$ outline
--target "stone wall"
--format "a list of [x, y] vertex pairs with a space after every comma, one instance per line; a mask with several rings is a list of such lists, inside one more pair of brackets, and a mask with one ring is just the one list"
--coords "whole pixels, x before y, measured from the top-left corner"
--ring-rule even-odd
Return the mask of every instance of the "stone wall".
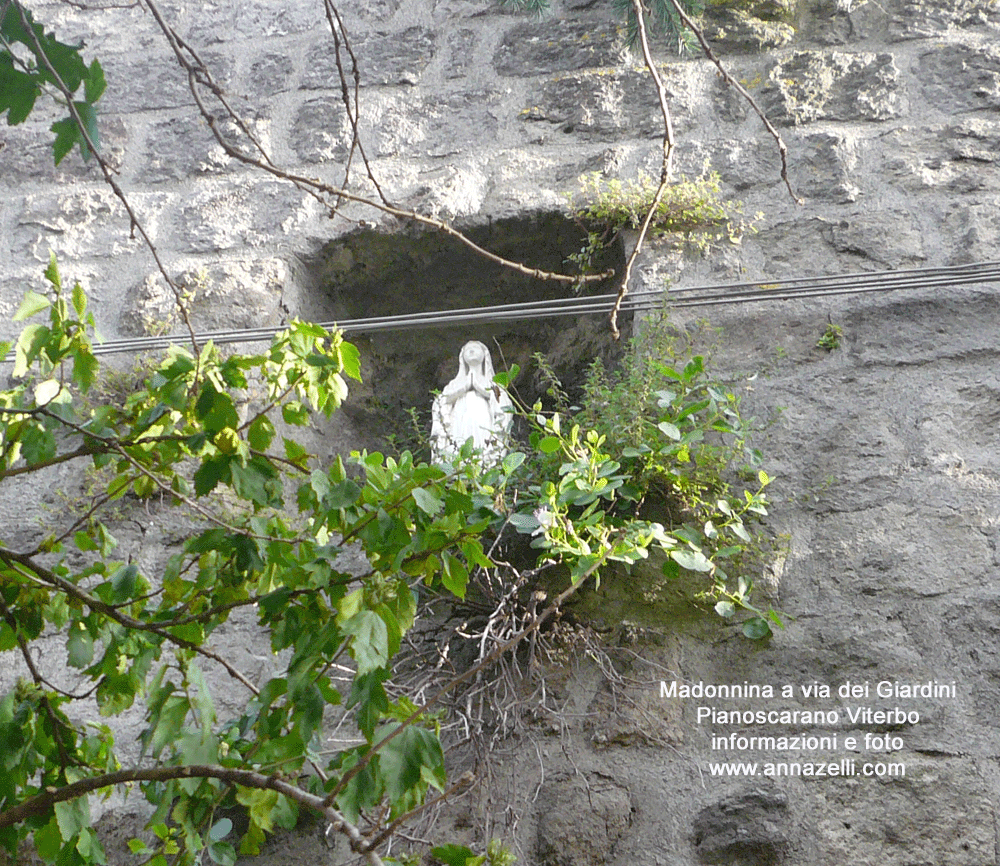
[[[739, 383], [751, 411], [768, 424], [760, 442], [775, 476], [772, 528], [784, 551], [764, 579], [791, 620], [768, 644], [751, 644], [707, 614], [647, 608], [614, 581], [581, 603], [614, 623], [616, 640], [644, 656], [624, 694], [612, 695], [585, 663], [564, 686], [567, 726], [561, 737], [539, 731], [511, 749], [511, 796], [534, 792], [510, 832], [528, 863], [564, 866], [591, 864], [980, 864], [1000, 862], [997, 850], [998, 753], [997, 546], [1000, 526], [996, 287], [982, 287], [710, 310], [717, 365]], [[794, 203], [780, 182], [776, 146], [744, 103], [723, 86], [709, 61], [660, 55], [679, 137], [678, 167], [695, 175], [707, 161], [757, 220], [757, 233], [698, 258], [651, 247], [635, 280], [645, 286], [682, 285], [966, 263], [1000, 258], [1000, 8], [995, 1], [785, 0], [714, 10], [711, 30], [730, 69], [768, 112], [788, 142], [791, 183], [804, 202]], [[541, 20], [503, 14], [480, 0], [350, 1], [340, 5], [361, 68], [361, 131], [376, 174], [393, 201], [478, 229], [559, 214], [583, 171], [624, 179], [658, 171], [659, 122], [654, 90], [601, 3], [565, 0]], [[182, 75], [148, 14], [138, 8], [85, 12], [66, 4], [31, 4], [64, 42], [82, 37], [107, 70], [101, 136], [121, 182], [171, 271], [193, 290], [195, 323], [204, 329], [278, 324], [289, 314], [330, 311], [322, 254], [351, 231], [409, 232], [395, 219], [352, 205], [333, 221], [311, 196], [228, 159], [197, 116]], [[105, 337], [155, 331], [174, 324], [172, 302], [112, 193], [76, 153], [53, 169], [45, 116], [0, 131], [0, 245], [11, 253], [0, 275], [0, 338], [14, 333], [9, 319], [25, 287], [39, 282], [50, 248], [91, 293]], [[208, 63], [279, 165], [339, 184], [350, 142], [321, 2], [164, 2], [163, 9]], [[712, 752], [711, 733], [829, 733], [829, 729], [698, 723], [696, 699], [660, 698], [658, 681], [793, 684], [794, 698], [749, 700], [753, 709], [903, 706], [921, 712], [920, 724], [840, 724], [839, 738], [874, 733], [901, 737], [906, 745], [889, 757], [907, 766], [906, 778], [712, 778], [708, 761], [764, 759], [758, 753]], [[805, 698], [800, 686], [857, 682], [956, 682], [955, 698], [842, 700]], [[428, 309], [462, 305], [460, 286], [441, 300], [438, 283], [401, 287]], [[428, 390], [447, 381], [450, 357], [443, 344], [425, 374]], [[829, 354], [814, 345], [829, 321], [843, 327], [842, 346]], [[395, 377], [383, 371], [375, 398], [389, 399]]]

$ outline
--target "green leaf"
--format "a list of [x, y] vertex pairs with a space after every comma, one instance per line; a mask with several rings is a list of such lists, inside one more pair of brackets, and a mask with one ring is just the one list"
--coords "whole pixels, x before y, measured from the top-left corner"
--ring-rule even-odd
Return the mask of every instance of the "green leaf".
[[756, 617], [745, 622], [742, 628], [743, 634], [747, 637], [755, 640], [759, 640], [770, 636], [772, 632], [770, 625], [764, 618]]
[[17, 125], [25, 121], [31, 113], [41, 90], [31, 75], [13, 68], [10, 57], [0, 54], [0, 114], [7, 110], [7, 125]]
[[430, 516], [433, 516], [440, 512], [444, 505], [444, 501], [423, 488], [417, 487], [411, 491], [414, 500], [420, 509]]
[[67, 641], [67, 662], [72, 667], [80, 669], [87, 667], [93, 661], [94, 651], [94, 644], [92, 636], [83, 624], [79, 622], [75, 622], [70, 625]]
[[90, 66], [84, 83], [85, 89], [84, 93], [86, 102], [93, 104], [97, 102], [103, 94], [107, 86], [103, 70], [97, 59], [94, 59]]
[[[443, 754], [439, 740], [430, 731], [415, 725], [410, 725], [379, 749], [379, 765], [383, 775], [387, 794], [392, 802], [397, 802], [418, 785], [422, 780], [431, 782], [438, 790], [444, 790], [445, 776]], [[380, 727], [374, 736], [379, 742], [399, 727], [397, 723]]]
[[714, 567], [701, 551], [696, 551], [684, 549], [670, 551], [671, 558], [683, 568], [692, 571], [707, 573], [712, 571]]
[[719, 601], [714, 608], [717, 614], [723, 617], [728, 618], [732, 616], [735, 612], [735, 607], [733, 603], [729, 601]]
[[73, 381], [85, 394], [96, 380], [97, 373], [100, 367], [100, 363], [90, 350], [86, 347], [80, 347], [74, 355], [73, 360]]
[[84, 829], [90, 827], [90, 813], [86, 797], [79, 797], [71, 800], [55, 803], [54, 810], [60, 834], [64, 842], [68, 842]]
[[100, 140], [97, 110], [87, 102], [73, 102], [76, 108], [87, 136], [81, 134], [79, 138], [81, 154], [86, 162], [93, 154], [87, 142], [88, 137], [96, 149], [100, 151]]
[[442, 580], [443, 586], [459, 598], [464, 598], [469, 576], [468, 570], [462, 561], [447, 551], [442, 551], [442, 563], [443, 567]]
[[378, 614], [370, 610], [362, 609], [341, 625], [345, 634], [353, 635], [354, 639], [351, 643], [351, 652], [357, 664], [358, 674], [363, 675], [379, 668], [383, 668], [388, 662], [388, 631], [385, 623]]
[[59, 164], [79, 141], [83, 146], [83, 141], [78, 127], [72, 118], [65, 118], [52, 124], [50, 130], [57, 134], [52, 146], [55, 166]]
[[230, 834], [233, 828], [232, 821], [228, 818], [222, 818], [213, 825], [209, 832], [209, 838], [214, 842], [220, 841]]
[[486, 860], [486, 855], [477, 855], [467, 847], [452, 844], [431, 848], [431, 854], [446, 866], [482, 866]]
[[12, 321], [21, 321], [31, 317], [49, 308], [51, 302], [49, 298], [36, 292], [29, 290], [25, 294], [19, 307], [12, 317]]
[[561, 440], [555, 436], [544, 436], [539, 442], [537, 448], [543, 453], [548, 454], [553, 453], [559, 450], [561, 446]]
[[137, 592], [140, 583], [137, 565], [130, 563], [116, 570], [110, 578], [110, 582], [113, 593], [113, 602], [120, 603], [132, 599]]
[[509, 516], [509, 522], [519, 534], [532, 534], [538, 530], [541, 526], [540, 522], [533, 514], [529, 513], [515, 512]]
[[527, 456], [522, 452], [516, 451], [508, 454], [503, 458], [502, 465], [504, 473], [509, 475], [525, 462]]
[[270, 446], [276, 433], [274, 425], [266, 415], [262, 415], [251, 423], [247, 431], [247, 440], [253, 449], [259, 451], [266, 451]]
[[361, 381], [360, 360], [360, 352], [354, 344], [345, 341], [341, 343], [339, 349], [344, 373], [357, 381]]
[[671, 439], [678, 441], [681, 439], [681, 431], [676, 425], [670, 422], [664, 421], [657, 425], [658, 429]]
[[226, 455], [204, 461], [194, 474], [195, 492], [197, 496], [205, 495], [215, 488], [220, 482], [228, 482], [231, 477], [230, 465], [231, 461]]
[[37, 406], [44, 406], [51, 402], [62, 390], [62, 384], [57, 379], [49, 379], [41, 382], [36, 385], [34, 391], [34, 399]]
[[220, 866], [235, 866], [237, 859], [237, 852], [233, 845], [227, 842], [214, 842], [208, 846], [208, 851], [209, 857], [212, 861]]

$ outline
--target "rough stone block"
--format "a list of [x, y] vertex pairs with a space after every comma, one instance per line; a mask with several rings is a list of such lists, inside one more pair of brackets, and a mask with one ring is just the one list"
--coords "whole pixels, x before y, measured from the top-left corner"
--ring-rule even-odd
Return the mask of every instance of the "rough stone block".
[[328, 96], [307, 101], [295, 111], [290, 134], [290, 146], [303, 162], [312, 163], [346, 160], [351, 139], [350, 127], [343, 104], [337, 94], [332, 93]]
[[991, 790], [981, 771], [969, 762], [952, 758], [922, 758], [906, 755], [906, 778], [885, 780], [865, 779], [819, 779], [810, 782], [809, 795], [816, 797], [812, 817], [824, 856], [822, 860], [806, 859], [801, 862], [850, 863], [878, 863], [882, 866], [911, 866], [915, 864], [947, 864], [951, 866], [982, 866], [995, 858]]
[[402, 7], [402, 0], [345, 0], [337, 4], [343, 16], [349, 21], [355, 18], [360, 18], [367, 21], [380, 22], [386, 22]]
[[231, 43], [234, 37], [258, 41], [262, 38], [271, 38], [303, 33], [326, 24], [321, 4], [283, 3], [277, 4], [265, 0], [254, 2], [247, 0], [236, 4], [222, 0], [212, 0], [184, 7], [175, 18], [181, 31], [194, 46]]
[[922, 96], [929, 104], [948, 114], [988, 109], [993, 110], [1000, 108], [1000, 48], [993, 46], [979, 48], [961, 45], [948, 45], [934, 48], [921, 56], [919, 64], [919, 77], [922, 84]]
[[313, 200], [290, 185], [267, 181], [248, 187], [241, 185], [229, 185], [195, 195], [173, 215], [171, 227], [177, 239], [177, 245], [185, 252], [215, 252], [245, 245], [253, 247], [272, 242], [293, 229], [298, 222], [308, 218], [308, 202]]
[[[525, 121], [542, 121], [559, 126], [561, 132], [607, 140], [619, 141], [623, 134], [645, 137], [662, 135], [663, 121], [655, 86], [645, 70], [609, 70], [604, 72], [582, 73], [561, 75], [543, 82], [538, 91], [528, 96], [532, 103], [520, 113]], [[691, 121], [686, 89], [671, 67], [660, 70], [668, 96], [675, 130], [680, 131], [690, 127]]]
[[763, 2], [753, 2], [746, 8], [738, 8], [728, 5], [707, 5], [703, 33], [712, 45], [728, 53], [756, 52], [783, 47], [795, 37], [795, 30], [790, 21], [794, 11], [794, 4], [789, 0], [763, 0]]
[[448, 55], [445, 76], [450, 79], [459, 78], [467, 75], [474, 60], [474, 54], [479, 38], [477, 31], [466, 28], [452, 32], [447, 39], [447, 45]]
[[[279, 326], [283, 318], [282, 299], [289, 276], [288, 265], [280, 259], [267, 258], [258, 260], [244, 260], [219, 262], [202, 269], [188, 269], [174, 278], [185, 294], [191, 323], [199, 332], [240, 328], [256, 328], [269, 325]], [[157, 271], [128, 290], [118, 324], [122, 333], [133, 335], [155, 335], [182, 331], [182, 321], [176, 297]]]
[[256, 99], [265, 99], [276, 94], [293, 90], [295, 86], [293, 79], [294, 66], [290, 58], [286, 54], [268, 53], [254, 61], [250, 68], [249, 80], [244, 83], [244, 88], [250, 96]]
[[986, 201], [960, 205], [945, 216], [942, 227], [944, 235], [955, 237], [955, 246], [948, 263], [957, 265], [983, 261], [997, 261], [1000, 245], [1000, 223], [997, 218], [1000, 206], [1000, 198]]
[[949, 190], [959, 194], [1000, 190], [1000, 123], [974, 117], [946, 126], [941, 125], [919, 128], [902, 128], [894, 131], [889, 138], [891, 146], [888, 164], [894, 182], [904, 189], [913, 191], [935, 189]]
[[184, 116], [153, 124], [149, 129], [146, 150], [147, 155], [138, 174], [138, 180], [143, 183], [153, 184], [217, 172], [227, 167], [231, 160], [213, 136], [205, 121], [199, 115], [185, 114]]
[[[417, 84], [436, 50], [434, 32], [422, 27], [412, 27], [400, 33], [373, 33], [353, 38], [350, 44], [358, 62], [362, 85], [376, 85]], [[308, 54], [302, 85], [306, 89], [339, 88], [340, 80], [336, 60], [336, 53], [332, 37], [328, 36], [315, 44]], [[341, 61], [345, 75], [352, 81], [351, 57], [341, 47]]]
[[956, 28], [969, 29], [984, 25], [1000, 25], [1000, 7], [992, 0], [954, 0], [944, 3], [933, 0], [904, 0], [893, 13], [891, 30], [896, 39], [908, 39], [932, 37]]
[[[78, 146], [56, 166], [53, 159], [52, 144], [54, 137], [46, 123], [40, 124], [29, 123], [18, 127], [0, 126], [0, 174], [5, 184], [54, 183], [62, 184], [82, 180], [100, 181], [103, 176], [96, 160], [84, 161]], [[122, 119], [101, 114], [99, 118], [100, 152], [115, 171], [122, 167], [125, 151], [129, 143], [128, 129]], [[104, 108], [103, 102], [98, 105], [99, 111]]]
[[[100, 58], [105, 69], [108, 86], [101, 103], [106, 106], [113, 105], [117, 113], [125, 114], [134, 112], [183, 107], [193, 111], [195, 102], [188, 86], [188, 73], [178, 64], [174, 54], [157, 49], [142, 55], [107, 56]], [[216, 54], [206, 53], [201, 55], [214, 80], [225, 89], [230, 82], [231, 72], [228, 61]]]
[[777, 61], [768, 73], [768, 82], [763, 89], [764, 107], [774, 122], [800, 124], [821, 120], [882, 121], [898, 117], [903, 113], [900, 77], [893, 55], [864, 52], [853, 54], [831, 51], [801, 51]]
[[595, 67], [613, 66], [619, 64], [624, 45], [618, 28], [588, 20], [547, 19], [537, 22], [529, 22], [515, 26], [504, 37], [494, 56], [493, 61], [497, 74], [516, 77], [525, 77], [571, 71]]
[[911, 214], [902, 212], [866, 210], [843, 219], [832, 227], [832, 244], [839, 251], [859, 255], [874, 263], [894, 269], [904, 265], [912, 267], [926, 259], [923, 247], [922, 234]]
[[739, 795], [727, 797], [703, 809], [694, 820], [694, 842], [697, 855], [701, 862], [709, 864], [737, 864], [749, 866], [777, 866], [785, 861], [790, 848], [791, 822], [786, 795], [778, 790], [758, 788]]
[[[13, 250], [17, 253], [39, 262], [48, 262], [50, 249], [61, 258], [70, 259], [94, 256], [112, 256], [136, 245], [136, 241], [129, 239], [129, 223], [123, 207], [110, 189], [98, 187], [70, 192], [43, 193], [27, 196], [16, 222]], [[155, 203], [147, 196], [132, 196], [131, 201], [141, 214]]]
[[611, 861], [615, 845], [632, 823], [632, 809], [627, 789], [608, 776], [593, 772], [586, 777], [556, 777], [542, 787], [538, 801], [538, 821], [536, 849], [539, 863], [543, 866], [600, 866]]

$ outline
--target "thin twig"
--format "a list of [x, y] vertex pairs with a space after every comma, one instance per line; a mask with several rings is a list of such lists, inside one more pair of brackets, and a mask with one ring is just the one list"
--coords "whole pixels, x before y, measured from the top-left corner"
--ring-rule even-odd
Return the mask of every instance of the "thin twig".
[[194, 353], [198, 354], [198, 343], [196, 334], [191, 323], [181, 289], [169, 275], [156, 247], [142, 224], [124, 192], [114, 177], [114, 172], [102, 155], [89, 133], [74, 102], [73, 93], [65, 83], [46, 55], [42, 46], [23, 9], [18, 4], [17, 8], [24, 27], [31, 37], [36, 49], [37, 54], [43, 62], [63, 96], [71, 116], [87, 146], [99, 165], [105, 180], [122, 203], [129, 217], [133, 237], [137, 230], [153, 257], [158, 269], [172, 292], [189, 335]]
[[687, 14], [678, 0], [670, 0], [682, 21], [697, 38], [706, 56], [717, 68], [724, 82], [735, 89], [748, 103], [761, 120], [769, 133], [774, 139], [777, 145], [781, 160], [781, 176], [791, 197], [796, 204], [803, 205], [804, 201], [796, 195], [792, 188], [788, 177], [787, 154], [787, 148], [781, 136], [758, 104], [742, 84], [732, 78], [712, 50], [701, 31]]
[[628, 292], [633, 266], [639, 255], [650, 227], [665, 191], [672, 178], [672, 153], [674, 145], [673, 127], [665, 87], [657, 69], [649, 48], [644, 20], [644, 10], [641, 0], [631, 0], [637, 19], [637, 30], [644, 61], [657, 88], [658, 98], [664, 123], [664, 134], [662, 140], [661, 170], [659, 184], [643, 221], [633, 249], [630, 254], [626, 264], [617, 296], [609, 318], [612, 335], [616, 341], [620, 338], [617, 319], [623, 300]]

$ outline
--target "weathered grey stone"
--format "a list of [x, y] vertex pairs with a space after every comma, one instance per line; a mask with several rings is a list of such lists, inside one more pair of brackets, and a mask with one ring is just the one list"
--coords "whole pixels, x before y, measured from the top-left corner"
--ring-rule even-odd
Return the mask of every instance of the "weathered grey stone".
[[913, 266], [926, 258], [923, 250], [922, 235], [910, 214], [890, 211], [864, 211], [843, 219], [832, 227], [832, 244], [838, 251], [857, 254], [872, 262], [891, 268], [897, 268], [903, 265]]
[[182, 7], [175, 20], [179, 19], [182, 31], [195, 46], [231, 43], [234, 36], [257, 40], [264, 38], [276, 38], [303, 33], [326, 24], [321, 5], [312, 7], [298, 4], [275, 4], [262, 0], [254, 0], [237, 5], [219, 0], [211, 0], [189, 7]]
[[989, 201], [957, 206], [944, 217], [942, 226], [943, 234], [955, 237], [955, 246], [950, 258], [950, 264], [967, 264], [972, 262], [997, 260], [1000, 247], [1000, 222], [997, 218], [1000, 199], [996, 198]]
[[479, 34], [474, 30], [465, 28], [457, 31], [448, 36], [447, 43], [448, 55], [446, 77], [451, 78], [459, 78], [467, 75], [474, 60], [473, 55], [479, 39]]
[[777, 866], [785, 861], [785, 856], [790, 846], [790, 822], [787, 796], [778, 790], [757, 788], [743, 794], [727, 797], [701, 810], [694, 822], [694, 844], [699, 860], [704, 863], [731, 866]]
[[474, 129], [485, 143], [494, 139], [498, 129], [497, 110], [503, 96], [493, 91], [465, 91], [428, 99], [408, 98], [395, 94], [380, 94], [363, 102], [361, 109], [361, 130], [369, 154], [380, 156], [413, 155], [421, 153], [435, 157], [451, 156], [457, 153], [455, 143]]
[[50, 249], [62, 258], [114, 255], [135, 244], [129, 241], [128, 226], [122, 206], [111, 190], [97, 188], [76, 192], [39, 194], [27, 196], [17, 221], [15, 249], [18, 254], [27, 256], [39, 262], [48, 262]]
[[753, 2], [736, 7], [726, 4], [710, 4], [706, 6], [704, 33], [712, 45], [726, 52], [753, 52], [783, 47], [791, 41], [796, 33], [791, 23], [795, 5], [794, 0], [756, 0]]
[[801, 142], [802, 146], [794, 151], [792, 175], [796, 192], [811, 199], [829, 200], [844, 203], [856, 201], [860, 193], [858, 170], [858, 143], [856, 137], [849, 132], [823, 133], [808, 134]]
[[342, 9], [342, 13], [354, 17], [379, 22], [386, 22], [402, 7], [402, 0], [348, 0], [337, 7]]
[[193, 196], [177, 210], [173, 217], [173, 229], [186, 252], [217, 252], [239, 246], [257, 246], [292, 231], [298, 221], [306, 217], [312, 198], [288, 184], [270, 182], [256, 185], [249, 189], [237, 184], [230, 185]]
[[810, 40], [823, 45], [844, 45], [857, 36], [852, 19], [852, 13], [866, 4], [867, 0], [856, 2], [852, 0], [809, 0], [799, 3], [800, 13], [798, 22], [799, 33]]
[[[48, 183], [64, 184], [80, 180], [98, 181], [103, 177], [96, 159], [84, 161], [77, 146], [58, 165], [54, 164], [52, 145], [54, 138], [47, 125], [30, 123], [19, 127], [0, 126], [0, 176], [5, 184]], [[121, 117], [100, 116], [99, 125], [100, 140], [98, 150], [114, 171], [121, 170], [125, 151], [130, 145], [128, 130]]]
[[903, 109], [899, 71], [891, 54], [877, 54], [866, 52], [853, 54], [831, 51], [800, 51], [778, 61], [768, 73], [768, 84], [764, 87], [765, 107], [773, 120], [798, 124], [822, 120], [857, 120], [882, 121], [901, 116]]
[[959, 123], [918, 129], [906, 128], [894, 130], [889, 137], [892, 155], [888, 162], [898, 184], [908, 190], [944, 189], [962, 194], [974, 192], [1000, 190], [1000, 123], [981, 118], [971, 117]]
[[217, 173], [227, 167], [231, 160], [214, 138], [206, 122], [199, 116], [186, 115], [155, 124], [150, 127], [147, 145], [148, 158], [140, 170], [139, 177], [140, 182], [154, 184], [204, 174]]
[[792, 221], [761, 228], [758, 236], [765, 255], [765, 272], [776, 278], [785, 278], [794, 275], [819, 275], [836, 273], [840, 266], [830, 238], [831, 233], [829, 223], [820, 219]]
[[248, 96], [258, 99], [265, 99], [275, 94], [287, 92], [294, 89], [294, 83], [292, 79], [294, 65], [289, 57], [284, 54], [269, 53], [254, 62], [250, 67], [249, 86]]
[[508, 31], [492, 59], [497, 74], [518, 77], [534, 76], [616, 65], [619, 61], [623, 46], [618, 29], [600, 22], [565, 19], [546, 20], [521, 24]]
[[937, 36], [943, 32], [957, 28], [969, 29], [984, 25], [995, 27], [1000, 24], [1000, 10], [992, 0], [953, 0], [947, 3], [940, 3], [933, 0], [903, 0], [894, 12], [892, 20], [892, 31], [896, 38], [907, 39]]
[[993, 46], [979, 48], [960, 45], [945, 45], [925, 53], [920, 57], [919, 75], [922, 87], [922, 96], [930, 105], [949, 114], [955, 114], [961, 112], [1000, 108], [1000, 48]]
[[585, 777], [554, 778], [543, 786], [539, 796], [539, 816], [537, 832], [536, 853], [541, 866], [600, 866], [611, 860], [616, 843], [628, 829], [632, 821], [632, 811], [628, 789], [605, 774], [592, 773]]
[[[557, 76], [544, 82], [538, 91], [529, 94], [530, 105], [520, 112], [524, 121], [544, 121], [558, 126], [560, 132], [605, 140], [618, 140], [624, 132], [641, 136], [662, 135], [663, 122], [655, 86], [644, 70], [609, 70], [604, 72], [574, 73]], [[687, 129], [691, 122], [685, 83], [670, 67], [661, 72], [668, 93], [675, 130], [680, 131]]]
[[350, 127], [343, 104], [338, 95], [332, 93], [325, 97], [310, 100], [301, 105], [295, 112], [289, 136], [291, 148], [301, 161], [309, 163], [332, 161], [339, 162], [346, 159], [351, 138]]
[[[944, 758], [917, 758], [908, 760], [906, 778], [885, 781], [817, 780], [811, 782], [810, 789], [823, 788], [815, 794], [820, 808], [811, 811], [814, 824], [822, 834], [824, 852], [832, 861], [871, 862], [901, 866], [905, 864], [946, 864], [957, 866], [980, 866], [994, 857], [995, 843], [990, 815], [992, 798], [988, 783], [980, 772], [964, 768], [961, 761]], [[964, 804], [961, 810], [950, 808], [956, 801]], [[945, 813], [950, 816], [946, 822], [940, 819]]]
[[[285, 314], [281, 307], [284, 290], [289, 279], [289, 269], [284, 261], [274, 258], [248, 261], [223, 261], [204, 268], [190, 269], [177, 275], [175, 280], [181, 289], [192, 325], [200, 331], [279, 326]], [[132, 288], [126, 299], [118, 324], [124, 334], [153, 335], [183, 332], [181, 315], [176, 297], [159, 273], [153, 273]]]
[[[123, 114], [160, 109], [183, 108], [193, 110], [195, 103], [189, 87], [187, 72], [178, 63], [174, 54], [158, 50], [141, 56], [128, 55], [101, 57], [109, 85], [102, 99], [102, 105], [115, 105], [115, 111]], [[215, 82], [225, 89], [230, 82], [231, 69], [227, 59], [211, 51], [201, 55]]]
[[[400, 33], [372, 33], [351, 39], [352, 49], [358, 61], [361, 82], [365, 85], [394, 85], [398, 84], [417, 85], [424, 70], [433, 57], [436, 49], [434, 32], [422, 27], [412, 27]], [[308, 54], [301, 86], [308, 89], [339, 88], [340, 82], [335, 48], [331, 38], [325, 38], [315, 44]], [[341, 62], [348, 81], [353, 81], [350, 58], [342, 48]]]

